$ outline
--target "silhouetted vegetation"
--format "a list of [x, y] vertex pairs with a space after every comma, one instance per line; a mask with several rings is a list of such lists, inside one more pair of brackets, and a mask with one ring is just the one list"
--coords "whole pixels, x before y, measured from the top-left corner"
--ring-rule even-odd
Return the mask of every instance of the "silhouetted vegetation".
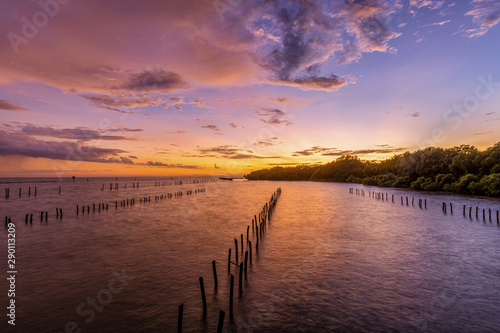
[[484, 151], [479, 151], [474, 146], [464, 145], [447, 149], [431, 147], [416, 151], [400, 154], [379, 162], [364, 161], [355, 156], [345, 155], [334, 161], [323, 165], [287, 167], [277, 167], [252, 172], [246, 176], [250, 180], [324, 181], [331, 182], [350, 182], [383, 187], [396, 187], [430, 191], [447, 191], [465, 194], [500, 196], [500, 142]]

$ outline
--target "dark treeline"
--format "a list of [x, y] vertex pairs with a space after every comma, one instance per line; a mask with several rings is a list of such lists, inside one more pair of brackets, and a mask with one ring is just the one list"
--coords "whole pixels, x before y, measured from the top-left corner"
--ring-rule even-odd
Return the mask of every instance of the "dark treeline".
[[447, 191], [465, 194], [496, 196], [500, 196], [500, 142], [484, 151], [479, 151], [475, 146], [465, 145], [446, 149], [431, 147], [397, 155], [385, 160], [376, 162], [370, 161], [364, 161], [355, 156], [345, 155], [332, 162], [323, 165], [287, 167], [277, 167], [252, 172], [246, 176], [250, 180], [324, 181], [331, 182], [350, 182], [385, 187], [396, 187], [430, 191]]

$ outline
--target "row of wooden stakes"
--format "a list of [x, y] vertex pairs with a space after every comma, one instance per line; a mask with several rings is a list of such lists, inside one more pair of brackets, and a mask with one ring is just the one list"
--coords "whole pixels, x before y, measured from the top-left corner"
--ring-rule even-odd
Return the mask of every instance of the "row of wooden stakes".
[[[5, 199], [9, 199], [10, 197], [10, 188], [5, 188]], [[31, 187], [28, 187], [28, 197], [31, 197]], [[37, 188], [35, 185], [34, 190], [34, 195], [36, 198], [37, 194]], [[22, 197], [22, 187], [20, 187], [19, 190], [19, 197]], [[61, 187], [60, 185], [58, 190], [59, 196], [61, 193]]]
[[[86, 211], [89, 215], [92, 207], [92, 212], [99, 211], [99, 212], [104, 211], [109, 209], [109, 203], [98, 203], [97, 206], [94, 202], [92, 206], [88, 205], [76, 205], [76, 215], [78, 216], [80, 213], [85, 214]], [[115, 209], [118, 209], [118, 202], [121, 207], [131, 206], [135, 205], [135, 197], [130, 199], [124, 199], [119, 201], [115, 201]], [[184, 194], [180, 191], [172, 194], [170, 193], [160, 195], [154, 197], [156, 202], [157, 201], [165, 199], [170, 199], [174, 197], [180, 197]], [[207, 190], [204, 188], [199, 188], [201, 189], [189, 190], [186, 191], [186, 195], [191, 195], [204, 192]], [[40, 214], [40, 221], [48, 222], [48, 211], [42, 211]], [[25, 224], [33, 224], [33, 214], [25, 214]], [[56, 218], [61, 219], [63, 218], [63, 210], [60, 208], [56, 208]], [[144, 203], [151, 202], [151, 197], [140, 197], [140, 203]], [[6, 215], [5, 220], [5, 227], [8, 223], [8, 218]]]
[[[230, 274], [229, 317], [232, 322], [233, 319], [233, 306], [234, 284], [234, 276], [231, 272], [231, 265], [237, 266], [239, 270], [239, 295], [242, 296], [243, 292], [243, 274], [247, 275], [248, 262], [252, 263], [252, 245], [249, 234], [250, 227], [248, 224], [246, 231], [246, 238], [247, 250], [244, 255], [244, 261], [239, 262], [240, 258], [238, 254], [238, 239], [234, 237], [235, 247], [235, 263], [231, 259], [231, 247], [228, 251], [228, 274]], [[278, 188], [273, 194], [270, 199], [263, 207], [257, 220], [257, 214], [252, 221], [252, 232], [256, 237], [256, 243], [255, 248], [258, 253], [259, 239], [262, 239], [269, 223], [278, 198], [281, 194], [281, 188]], [[203, 277], [199, 277], [199, 281], [202, 300], [203, 312], [203, 316], [207, 316], [207, 304]], [[182, 333], [183, 312], [184, 304], [180, 304], [178, 311], [178, 319], [177, 332]], [[217, 333], [221, 333], [223, 328], [225, 317], [225, 311], [220, 310], [219, 313]], [[216, 291], [218, 287], [218, 283], [216, 266], [216, 262], [214, 259], [212, 266], [214, 281], [214, 287]], [[243, 234], [240, 234], [240, 239], [241, 253], [243, 256], [244, 246], [244, 241]]]
[[[495, 211], [490, 208], [488, 208], [488, 217], [490, 222], [492, 222], [492, 212], [494, 212]], [[478, 220], [479, 216], [479, 212], [481, 209], [477, 206], [475, 206], [475, 216]], [[442, 210], [446, 215], [447, 211], [447, 206], [448, 206], [444, 201], [442, 204]], [[483, 221], [486, 221], [486, 208], [482, 208], [482, 215]], [[473, 206], [470, 206], [468, 210], [468, 214], [469, 218], [472, 218]], [[496, 210], [496, 216], [497, 224], [500, 224], [500, 219], [499, 212], [500, 211]], [[463, 216], [467, 216], [467, 206], [463, 204]], [[449, 204], [450, 213], [453, 214], [453, 205], [454, 204], [450, 203]]]
[[[213, 179], [194, 179], [196, 180], [180, 181], [159, 181], [154, 183], [154, 187], [161, 186], [181, 185], [186, 184], [198, 184], [212, 182], [216, 181]], [[109, 183], [109, 190], [119, 190], [119, 184], [117, 183]], [[10, 199], [10, 188], [5, 188], [5, 199]], [[132, 189], [137, 189], [140, 187], [139, 182], [132, 182]], [[28, 187], [28, 197], [32, 196], [31, 195], [31, 187]], [[35, 185], [34, 190], [34, 196], [37, 197], [37, 188]], [[19, 197], [22, 197], [22, 186], [19, 189]], [[58, 189], [58, 193], [60, 196], [62, 189], [61, 185]], [[105, 190], [105, 184], [102, 184], [101, 190]], [[127, 183], [125, 183], [123, 188], [127, 189]]]
[[[369, 196], [379, 200], [386, 201], [390, 201], [387, 193], [377, 192], [373, 192], [369, 191]], [[486, 221], [486, 210], [488, 213], [488, 217], [491, 223], [493, 219], [492, 216], [492, 212], [495, 212], [495, 211], [490, 208], [486, 209], [487, 208], [482, 208], [482, 216], [484, 221]], [[365, 191], [361, 189], [350, 188], [349, 193], [358, 195], [365, 196]], [[418, 204], [420, 208], [427, 208], [427, 199], [420, 199]], [[448, 204], [442, 201], [442, 210], [445, 215], [448, 211]], [[468, 210], [468, 214], [469, 218], [472, 218], [473, 207], [471, 205]], [[479, 213], [480, 209], [477, 205], [475, 208], [475, 214], [476, 218], [479, 218]], [[496, 210], [496, 219], [498, 224], [500, 224], [500, 219], [499, 212], [500, 211]], [[467, 216], [467, 206], [463, 204], [463, 216]], [[449, 210], [452, 215], [453, 213], [453, 203], [449, 202]], [[401, 205], [404, 205], [405, 197], [401, 196]], [[406, 206], [409, 206], [409, 199], [406, 195]], [[415, 198], [413, 197], [411, 201], [412, 206], [414, 206]], [[392, 201], [394, 204], [394, 194], [392, 194]], [[384, 199], [384, 193], [385, 195], [385, 200]]]
[[[376, 192], [368, 191], [369, 195], [369, 197], [371, 197], [375, 199], [388, 202], [389, 198], [388, 193]], [[359, 189], [349, 188], [349, 193], [358, 195], [363, 196], [365, 196], [365, 191], [361, 189]], [[427, 208], [427, 199], [419, 199], [419, 203], [418, 204], [420, 208]], [[401, 205], [405, 205], [405, 197], [406, 199], [406, 206], [409, 206], [409, 198], [410, 197], [406, 196], [407, 197], [401, 196]], [[395, 198], [394, 194], [392, 194], [391, 199], [392, 203], [395, 203]], [[414, 206], [415, 202], [415, 198], [413, 197], [412, 196], [411, 205]]]

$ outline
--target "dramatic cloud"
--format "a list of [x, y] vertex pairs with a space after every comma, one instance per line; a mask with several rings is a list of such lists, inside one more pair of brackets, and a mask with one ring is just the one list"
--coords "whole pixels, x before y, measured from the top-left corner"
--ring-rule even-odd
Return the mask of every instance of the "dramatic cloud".
[[291, 156], [308, 156], [312, 155], [331, 156], [356, 155], [379, 154], [386, 154], [404, 151], [407, 148], [395, 148], [388, 145], [378, 145], [381, 149], [374, 149], [352, 150], [343, 150], [336, 148], [327, 148], [318, 146], [314, 146], [308, 149], [294, 152]]
[[291, 86], [300, 88], [304, 90], [314, 90], [335, 91], [347, 84], [347, 80], [344, 78], [340, 79], [337, 75], [332, 75], [328, 77], [303, 77], [291, 79], [287, 78], [283, 78], [274, 80], [272, 82], [283, 85]]
[[[23, 79], [42, 82], [61, 89], [112, 95], [110, 91], [122, 90], [147, 93], [167, 92], [204, 86], [239, 85], [268, 82], [307, 89], [335, 90], [347, 83], [327, 70], [321, 72], [321, 67], [329, 61], [335, 63], [348, 63], [360, 59], [364, 53], [396, 51], [387, 44], [399, 35], [388, 27], [389, 17], [401, 8], [400, 1], [354, 0], [321, 1], [305, 0], [280, 1], [254, 0], [241, 2], [230, 10], [221, 9], [211, 3], [201, 4], [196, 0], [151, 0], [140, 6], [133, 0], [122, 0], [118, 12], [113, 2], [89, 0], [84, 3], [73, 2], [60, 7], [56, 17], [50, 19], [50, 28], [41, 28], [34, 38], [24, 38], [22, 31], [23, 23], [20, 18], [41, 9], [37, 2], [27, 1], [12, 2], [8, 9], [0, 11], [0, 30], [9, 33], [10, 37], [1, 39], [0, 67], [3, 73], [2, 82]], [[55, 47], [48, 47], [55, 40], [59, 41]], [[223, 0], [219, 7], [228, 5]], [[421, 8], [420, 0], [415, 4]]]
[[389, 1], [385, 2], [372, 0], [327, 2], [321, 1], [304, 0], [288, 2], [268, 1], [247, 4], [250, 8], [243, 12], [248, 19], [247, 26], [252, 26], [261, 50], [270, 50], [258, 55], [259, 62], [275, 75], [270, 79], [270, 83], [317, 90], [336, 90], [349, 82], [331, 73], [320, 75], [320, 65], [330, 59], [342, 64], [355, 61], [361, 57], [363, 53], [395, 51], [388, 46], [388, 42], [399, 35], [391, 30], [385, 22], [394, 11], [400, 8], [397, 2]]
[[[198, 166], [177, 164], [169, 164], [162, 162], [157, 162], [149, 161], [145, 163], [137, 162], [133, 162], [138, 158], [133, 155], [119, 156], [130, 152], [121, 149], [105, 148], [98, 147], [84, 143], [89, 140], [87, 135], [100, 135], [100, 131], [95, 131], [83, 129], [81, 130], [75, 129], [75, 134], [73, 135], [66, 129], [58, 130], [48, 127], [25, 126], [20, 131], [10, 131], [0, 130], [0, 156], [21, 156], [37, 158], [44, 158], [57, 160], [78, 161], [105, 163], [116, 163], [132, 165], [140, 165], [169, 168], [178, 168], [195, 169], [199, 168]], [[38, 139], [39, 136], [43, 136], [54, 137], [60, 139], [75, 139], [79, 142], [69, 141], [46, 141]], [[126, 131], [131, 132], [142, 131], [138, 129], [129, 129], [118, 128], [109, 131]], [[114, 137], [109, 137], [103, 140], [122, 140], [128, 138]]]
[[201, 153], [201, 155], [187, 155], [190, 157], [212, 157], [232, 159], [268, 159], [281, 158], [278, 156], [265, 156], [257, 155], [251, 150], [242, 149], [232, 145], [224, 145], [208, 148], [203, 148], [199, 147], [195, 150]]
[[71, 139], [83, 142], [94, 140], [133, 140], [136, 138], [106, 134], [110, 132], [138, 132], [143, 130], [141, 129], [118, 128], [106, 130], [96, 130], [85, 128], [72, 128], [58, 129], [48, 126], [37, 126], [28, 124], [20, 127], [20, 132], [26, 135], [35, 136], [41, 136], [65, 139]]
[[28, 110], [20, 105], [19, 103], [12, 101], [1, 99], [0, 100], [0, 110], [13, 111], [23, 111]]
[[252, 112], [254, 113], [261, 117], [260, 120], [265, 123], [267, 124], [274, 125], [284, 125], [286, 126], [294, 124], [287, 119], [285, 118], [289, 115], [287, 113], [279, 109], [263, 109], [261, 110], [256, 111]]
[[138, 98], [122, 97], [118, 96], [114, 97], [107, 95], [96, 95], [82, 94], [79, 96], [91, 102], [94, 106], [105, 109], [118, 112], [125, 113], [134, 113], [134, 111], [117, 109], [121, 107], [124, 108], [133, 109], [141, 107], [162, 105], [161, 99], [153, 99], [145, 97]]
[[198, 169], [201, 167], [192, 165], [175, 164], [171, 164], [155, 161], [149, 161], [145, 163], [135, 163], [138, 165], [143, 165], [159, 167], [166, 168], [174, 168], [193, 169]]
[[272, 146], [277, 144], [278, 137], [269, 137], [271, 138], [264, 139], [254, 143], [253, 145], [255, 146], [262, 147]]
[[122, 89], [142, 91], [170, 91], [185, 88], [189, 85], [183, 80], [179, 74], [161, 69], [157, 69], [152, 71], [145, 71], [135, 74], [131, 74], [128, 80], [122, 85], [117, 87], [117, 89]]
[[488, 32], [488, 30], [499, 23], [500, 23], [500, 1], [496, 0], [472, 0], [473, 7], [474, 8], [465, 14], [473, 17], [472, 18], [473, 22], [480, 26], [479, 28], [471, 29], [467, 30], [466, 32], [469, 37], [478, 37], [483, 35]]
[[31, 136], [22, 133], [8, 132], [0, 130], [0, 156], [4, 156], [13, 155], [39, 158], [41, 157], [51, 159], [98, 162], [109, 163], [118, 159], [118, 155], [122, 153], [126, 153], [126, 151], [119, 149], [102, 148], [83, 145], [73, 142], [45, 141], [39, 140]]
[[318, 146], [313, 146], [313, 147], [300, 151], [296, 151], [291, 155], [294, 156], [309, 156], [311, 155], [328, 153], [335, 151], [335, 152], [339, 150], [336, 148], [326, 148]]

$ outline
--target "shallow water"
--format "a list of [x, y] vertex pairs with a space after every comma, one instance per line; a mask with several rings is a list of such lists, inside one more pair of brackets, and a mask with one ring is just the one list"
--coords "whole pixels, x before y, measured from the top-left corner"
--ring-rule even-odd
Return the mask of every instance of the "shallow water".
[[[61, 183], [41, 183], [39, 179], [32, 179], [30, 183], [0, 183], [0, 219], [9, 216], [16, 225], [17, 246], [16, 329], [7, 325], [5, 317], [0, 326], [1, 332], [62, 332], [67, 322], [74, 322], [82, 332], [176, 332], [178, 306], [184, 303], [184, 332], [216, 332], [219, 309], [226, 311], [225, 332], [500, 332], [500, 227], [496, 222], [496, 210], [500, 209], [500, 200], [366, 187], [361, 185], [305, 182], [223, 182], [161, 186], [154, 186], [155, 182], [167, 180], [137, 178], [139, 189], [131, 189], [133, 178], [105, 179], [93, 178]], [[264, 237], [244, 279], [242, 296], [238, 295], [238, 274], [236, 265], [231, 268], [235, 278], [234, 320], [228, 321], [229, 276], [227, 269], [227, 251], [240, 236], [279, 186], [282, 193]], [[479, 218], [462, 215], [463, 204], [493, 210], [492, 220]], [[209, 314], [203, 318], [198, 277], [204, 277]], [[0, 268], [6, 272], [6, 230], [1, 231], [2, 258]], [[114, 201], [135, 197], [136, 205], [115, 209]], [[183, 191], [183, 197], [154, 201], [154, 196]], [[388, 192], [389, 202], [369, 197], [367, 191]], [[211, 261], [217, 261], [219, 288], [214, 290]], [[96, 310], [85, 303], [98, 295], [104, 304]], [[118, 292], [110, 293], [121, 285], [114, 278], [124, 272], [129, 278]], [[109, 203], [108, 211], [92, 212], [92, 203]], [[443, 214], [441, 207], [443, 201], [454, 204], [454, 214]], [[76, 204], [90, 205], [91, 213], [76, 215]], [[350, 194], [349, 187], [366, 190], [366, 197]], [[2, 303], [6, 304], [7, 282], [2, 280]], [[206, 192], [186, 196], [186, 190], [205, 188]], [[418, 198], [427, 198], [427, 209], [418, 207]], [[33, 224], [24, 225], [27, 212], [34, 215]], [[401, 195], [411, 198], [408, 206], [399, 204]], [[40, 221], [41, 210], [49, 212], [48, 222]], [[63, 219], [56, 219], [56, 207], [63, 209]], [[139, 197], [150, 196], [152, 201], [141, 205]], [[109, 191], [109, 183], [119, 183], [120, 189]], [[4, 187], [10, 187], [10, 199], [4, 199]], [[30, 185], [33, 193], [27, 197], [27, 189]], [[22, 198], [18, 197], [18, 188], [22, 187]], [[256, 241], [250, 227], [251, 240]]]

